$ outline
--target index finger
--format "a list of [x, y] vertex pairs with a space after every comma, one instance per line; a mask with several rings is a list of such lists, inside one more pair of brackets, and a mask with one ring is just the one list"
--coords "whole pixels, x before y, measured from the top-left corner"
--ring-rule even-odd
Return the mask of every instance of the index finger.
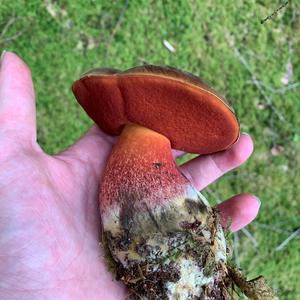
[[245, 162], [249, 158], [253, 151], [253, 142], [251, 138], [248, 134], [242, 134], [237, 142], [229, 149], [218, 153], [200, 156], [180, 166], [180, 168], [184, 175], [189, 179], [196, 189], [200, 190], [204, 188], [208, 185], [227, 172], [239, 166]]

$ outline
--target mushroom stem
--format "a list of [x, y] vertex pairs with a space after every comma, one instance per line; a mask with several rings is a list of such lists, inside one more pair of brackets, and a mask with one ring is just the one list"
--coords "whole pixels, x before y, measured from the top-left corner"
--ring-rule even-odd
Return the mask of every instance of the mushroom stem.
[[170, 141], [162, 135], [151, 130], [135, 124], [129, 124], [124, 129], [117, 143], [114, 147], [105, 170], [100, 196], [100, 203], [105, 243], [116, 265], [117, 275], [127, 286], [144, 299], [195, 299], [190, 297], [200, 297], [204, 293], [211, 295], [217, 291], [221, 293], [222, 280], [225, 273], [226, 245], [222, 229], [216, 215], [207, 202], [200, 198], [198, 193], [181, 173], [177, 167], [172, 155]]
[[148, 208], [152, 208], [163, 201], [170, 201], [177, 195], [182, 193], [184, 188], [188, 183], [187, 179], [180, 173], [172, 156], [170, 141], [164, 136], [150, 129], [134, 124], [128, 124], [125, 127], [117, 143], [114, 147], [105, 170], [101, 196], [101, 208], [102, 216], [109, 209], [126, 205], [130, 202], [131, 209], [141, 209], [146, 204]]

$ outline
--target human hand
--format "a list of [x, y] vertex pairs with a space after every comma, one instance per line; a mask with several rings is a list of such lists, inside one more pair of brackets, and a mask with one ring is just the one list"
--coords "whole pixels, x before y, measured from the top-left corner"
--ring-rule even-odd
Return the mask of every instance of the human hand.
[[[126, 298], [126, 290], [122, 284], [114, 280], [112, 275], [106, 270], [103, 251], [100, 245], [100, 222], [98, 204], [98, 187], [105, 164], [116, 139], [106, 135], [95, 126], [91, 129], [75, 144], [60, 154], [50, 156], [42, 151], [36, 140], [36, 117], [33, 85], [29, 69], [15, 54], [6, 51], [0, 65], [0, 225], [0, 299], [7, 300], [22, 299], [103, 299], [120, 300]], [[222, 175], [246, 161], [252, 152], [253, 146], [250, 136], [241, 135], [240, 139], [231, 149], [217, 154], [201, 156], [181, 166], [182, 172], [190, 179], [197, 189], [202, 189]], [[245, 226], [255, 218], [260, 205], [258, 199], [248, 194], [240, 194], [219, 205], [224, 226], [230, 217], [232, 231], [236, 231]]]

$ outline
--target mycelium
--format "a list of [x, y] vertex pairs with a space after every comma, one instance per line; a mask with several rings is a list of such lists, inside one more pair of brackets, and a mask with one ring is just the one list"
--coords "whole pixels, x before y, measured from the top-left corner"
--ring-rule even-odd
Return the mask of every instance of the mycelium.
[[77, 99], [89, 115], [105, 133], [120, 136], [110, 155], [101, 184], [100, 201], [104, 243], [114, 263], [117, 278], [123, 281], [138, 299], [228, 299], [229, 295], [227, 291], [230, 284], [228, 267], [226, 261], [226, 243], [217, 213], [195, 189], [190, 182], [178, 169], [171, 153], [171, 148], [193, 153], [204, 154], [213, 153], [229, 148], [239, 138], [239, 124], [232, 110], [222, 97], [196, 77], [169, 67], [143, 66], [121, 72], [111, 69], [95, 69], [82, 76], [73, 86], [73, 91]]

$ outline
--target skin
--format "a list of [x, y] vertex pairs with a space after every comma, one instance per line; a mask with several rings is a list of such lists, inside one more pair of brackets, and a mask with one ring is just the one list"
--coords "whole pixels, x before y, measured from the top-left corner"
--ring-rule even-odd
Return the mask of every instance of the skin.
[[[36, 118], [34, 90], [30, 70], [22, 60], [11, 52], [6, 52], [2, 58], [0, 69], [0, 240], [0, 299], [20, 300], [27, 299], [124, 299], [126, 291], [122, 285], [114, 280], [111, 274], [106, 271], [102, 250], [99, 246], [100, 230], [100, 222], [98, 202], [98, 184], [111, 149], [116, 139], [106, 135], [95, 126], [88, 131], [78, 142], [60, 154], [50, 156], [41, 149], [36, 140]], [[238, 142], [229, 150], [223, 152], [194, 159], [181, 167], [182, 171], [190, 179], [197, 189], [202, 189], [230, 170], [239, 166], [247, 160], [254, 148], [250, 136], [242, 134]], [[239, 194], [219, 205], [222, 215], [223, 225], [230, 218], [232, 231], [237, 231], [252, 221], [257, 215], [260, 204], [257, 198], [249, 194]], [[174, 151], [174, 155], [182, 154]]]

